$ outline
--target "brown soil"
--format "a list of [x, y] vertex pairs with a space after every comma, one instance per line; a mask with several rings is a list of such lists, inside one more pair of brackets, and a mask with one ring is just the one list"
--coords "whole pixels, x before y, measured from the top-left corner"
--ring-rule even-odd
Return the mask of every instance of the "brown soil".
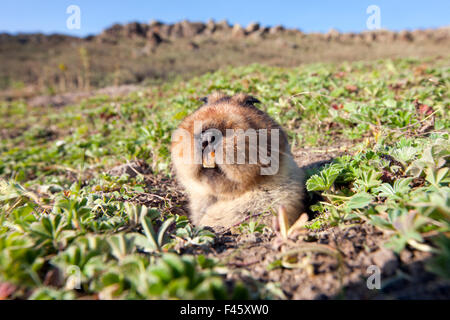
[[140, 87], [133, 85], [122, 85], [120, 86], [113, 86], [87, 92], [72, 92], [54, 95], [53, 96], [45, 95], [40, 95], [33, 97], [28, 100], [28, 104], [32, 107], [41, 107], [46, 106], [61, 107], [79, 102], [84, 99], [85, 99], [99, 95], [106, 95], [112, 98], [121, 96], [125, 96], [130, 93], [141, 89]]
[[175, 180], [168, 178], [163, 175], [154, 175], [146, 162], [141, 160], [137, 160], [111, 168], [107, 173], [116, 176], [120, 176], [123, 174], [127, 174], [131, 177], [136, 177], [139, 173], [144, 176], [146, 187], [146, 192], [135, 195], [133, 198], [126, 200], [137, 204], [144, 205], [150, 208], [158, 208], [163, 213], [170, 213], [182, 215], [188, 215], [187, 202], [187, 198], [180, 187]]
[[[224, 262], [229, 269], [227, 278], [234, 281], [240, 280], [250, 285], [255, 284], [252, 278], [264, 283], [278, 281], [286, 299], [447, 299], [450, 295], [450, 283], [445, 283], [424, 270], [424, 264], [430, 255], [408, 249], [399, 256], [381, 246], [388, 236], [371, 225], [357, 223], [338, 227], [329, 228], [320, 232], [306, 231], [295, 239], [283, 242], [278, 235], [271, 233], [262, 236], [257, 234], [241, 235], [228, 232], [219, 235], [215, 246], [208, 254]], [[381, 289], [368, 289], [367, 280], [374, 272], [367, 268], [372, 265], [378, 266], [381, 273]], [[288, 257], [293, 266], [280, 267], [270, 270], [270, 265], [283, 257]]]

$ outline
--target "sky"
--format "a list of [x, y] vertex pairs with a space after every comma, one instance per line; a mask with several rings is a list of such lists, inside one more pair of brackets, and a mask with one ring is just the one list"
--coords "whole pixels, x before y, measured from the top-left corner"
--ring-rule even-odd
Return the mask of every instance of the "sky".
[[[244, 26], [256, 20], [266, 27], [280, 24], [290, 28], [297, 28], [305, 32], [326, 32], [332, 28], [345, 32], [360, 32], [368, 29], [366, 22], [371, 14], [365, 13], [369, 5], [377, 5], [380, 9], [381, 28], [392, 30], [434, 28], [450, 25], [450, 0], [390, 0], [342, 0], [338, 1], [326, 0], [321, 1], [285, 0], [272, 1], [236, 0], [217, 1], [195, 0], [91, 0], [0, 0], [0, 32], [16, 33], [23, 32], [27, 33], [40, 32], [47, 34], [60, 33], [81, 36], [96, 34], [114, 23], [145, 22], [155, 19], [168, 23], [172, 23], [186, 19], [192, 21], [206, 21], [210, 19], [217, 21], [227, 19], [231, 24], [238, 23]], [[71, 4], [80, 7], [80, 29], [69, 29], [66, 22], [70, 16], [66, 11]]]

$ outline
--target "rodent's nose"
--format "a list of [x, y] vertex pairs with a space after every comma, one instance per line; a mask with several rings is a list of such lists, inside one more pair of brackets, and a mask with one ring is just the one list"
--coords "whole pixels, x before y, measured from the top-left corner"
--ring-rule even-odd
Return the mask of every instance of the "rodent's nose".
[[202, 150], [204, 150], [209, 146], [211, 147], [209, 148], [214, 148], [214, 147], [218, 140], [212, 132], [206, 132], [201, 136], [202, 146]]

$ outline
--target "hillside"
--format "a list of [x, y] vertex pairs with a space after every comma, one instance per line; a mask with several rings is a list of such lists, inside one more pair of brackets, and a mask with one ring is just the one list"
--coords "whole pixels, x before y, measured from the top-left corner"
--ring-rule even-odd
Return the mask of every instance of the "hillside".
[[0, 91], [0, 97], [7, 98], [29, 97], [36, 95], [53, 95], [58, 93], [76, 91], [88, 91], [98, 88], [128, 84], [148, 85], [178, 78], [186, 79], [228, 66], [240, 66], [256, 63], [280, 67], [294, 67], [304, 63], [353, 61], [405, 57], [420, 58], [447, 54], [450, 43], [450, 33], [448, 28], [395, 32], [382, 30], [374, 32], [352, 33], [342, 33], [332, 30], [325, 34], [304, 33], [295, 29], [286, 29], [282, 26], [266, 27], [253, 23], [244, 28], [239, 25], [229, 25], [226, 21], [202, 23], [183, 21], [172, 25], [154, 21], [148, 24], [138, 23], [111, 26], [100, 34], [82, 38], [59, 35], [26, 34], [16, 35], [0, 34]]

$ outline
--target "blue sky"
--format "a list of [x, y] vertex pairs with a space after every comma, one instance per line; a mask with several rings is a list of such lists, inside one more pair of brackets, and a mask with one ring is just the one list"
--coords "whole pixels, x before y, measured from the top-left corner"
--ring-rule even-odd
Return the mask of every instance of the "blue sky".
[[[65, 33], [80, 36], [97, 33], [116, 22], [123, 23], [134, 21], [146, 22], [155, 19], [170, 23], [186, 19], [193, 21], [207, 21], [210, 17], [217, 21], [225, 18], [230, 22], [245, 25], [255, 20], [265, 25], [283, 24], [288, 27], [295, 27], [307, 32], [327, 32], [331, 27], [344, 32], [355, 31], [362, 31], [366, 29], [366, 21], [369, 16], [365, 9], [370, 5], [380, 6], [381, 16], [381, 27], [392, 30], [431, 28], [450, 25], [450, 0], [412, 0], [408, 1], [400, 0], [393, 1], [377, 0], [306, 1], [298, 0], [260, 1], [247, 0], [208, 1], [202, 0], [159, 0], [155, 1], [131, 0], [0, 0], [0, 32], [16, 33], [21, 32]], [[78, 5], [81, 10], [81, 30], [69, 30], [66, 26], [67, 15], [66, 8], [70, 5]]]

